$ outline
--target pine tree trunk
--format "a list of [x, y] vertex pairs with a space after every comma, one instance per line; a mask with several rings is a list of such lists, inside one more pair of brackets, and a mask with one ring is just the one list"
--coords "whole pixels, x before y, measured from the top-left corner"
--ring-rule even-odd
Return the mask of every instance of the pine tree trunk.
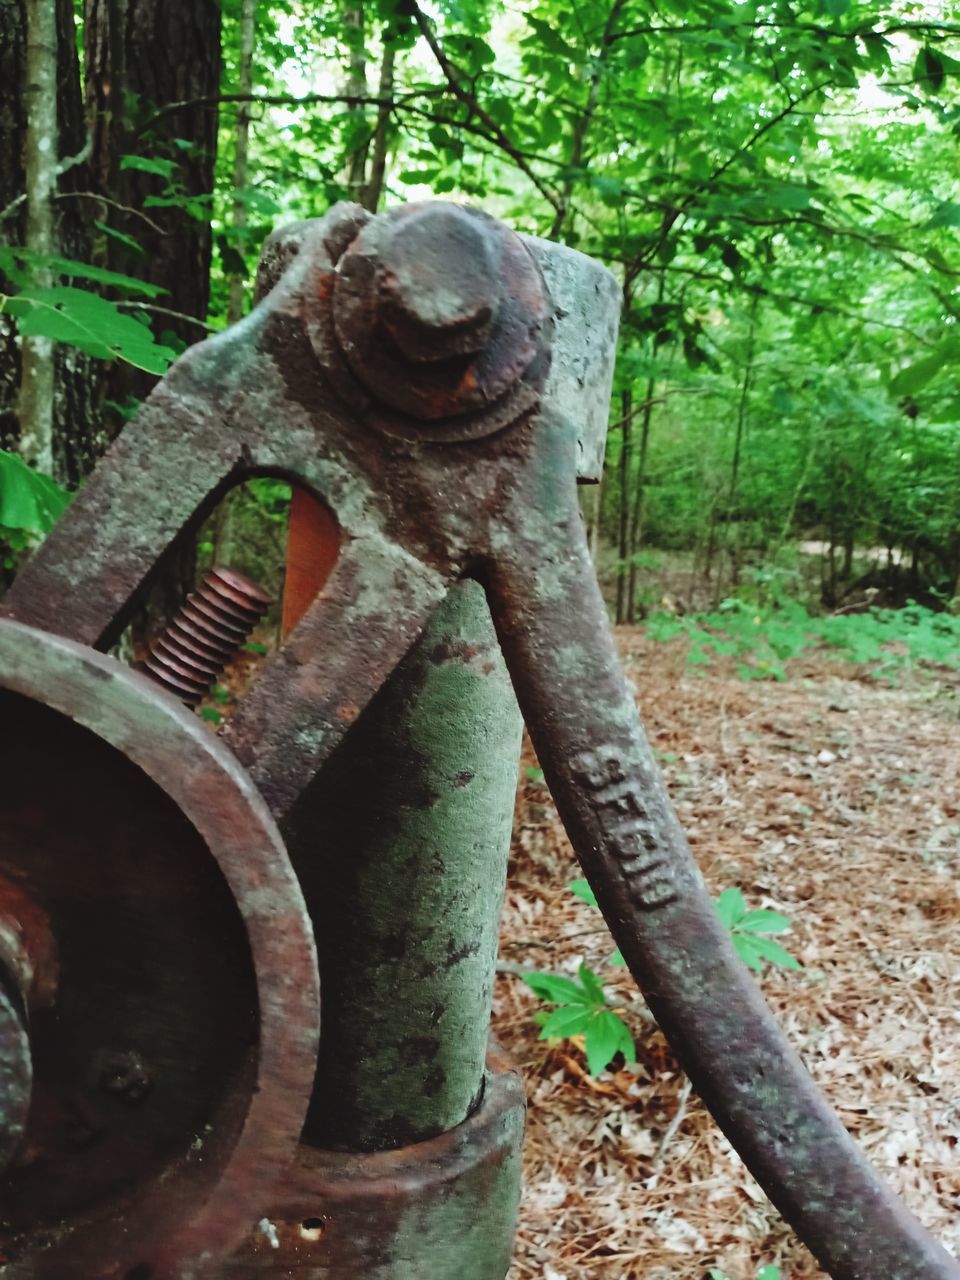
[[[143, 254], [137, 254], [116, 240], [109, 240], [109, 264], [165, 288], [163, 305], [187, 319], [167, 318], [163, 323], [186, 347], [203, 337], [202, 323], [207, 315], [212, 242], [209, 214], [214, 182], [218, 113], [216, 106], [196, 102], [219, 94], [221, 63], [221, 15], [218, 0], [86, 0], [86, 84], [93, 131], [93, 179], [97, 192], [126, 207], [126, 214], [111, 207], [122, 231], [138, 240]], [[175, 163], [172, 179], [121, 165], [124, 155]], [[126, 393], [142, 397], [153, 383], [147, 374], [119, 370], [117, 381]], [[169, 206], [149, 206], [149, 198], [171, 199], [177, 202]]]

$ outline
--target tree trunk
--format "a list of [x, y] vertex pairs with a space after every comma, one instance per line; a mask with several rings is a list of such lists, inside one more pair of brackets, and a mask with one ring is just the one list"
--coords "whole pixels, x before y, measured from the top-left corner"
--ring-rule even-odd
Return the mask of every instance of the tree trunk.
[[[118, 229], [140, 242], [140, 255], [113, 237], [108, 241], [108, 265], [165, 288], [164, 306], [182, 317], [165, 319], [164, 325], [184, 347], [201, 339], [208, 306], [212, 238], [209, 218], [214, 184], [218, 113], [215, 105], [195, 106], [194, 99], [217, 96], [220, 86], [221, 54], [220, 38], [221, 18], [219, 0], [86, 0], [86, 83], [93, 135], [92, 178], [97, 192], [115, 203], [105, 207]], [[155, 379], [139, 371], [118, 368], [110, 390], [143, 398]], [[124, 155], [173, 167], [170, 177], [123, 165]]]
[[384, 28], [384, 45], [377, 96], [381, 99], [372, 141], [369, 181], [365, 189], [362, 204], [370, 211], [376, 214], [381, 200], [385, 181], [387, 155], [389, 144], [396, 51], [389, 28]]
[[[71, 0], [56, 0], [56, 89], [59, 177], [54, 195], [52, 240], [55, 251], [75, 260], [88, 261], [90, 250], [90, 205], [78, 194], [87, 186], [86, 135], [78, 61], [75, 20]], [[0, 0], [0, 242], [22, 246], [25, 242], [27, 180], [23, 162], [26, 138], [26, 0]], [[95, 409], [99, 363], [73, 348], [55, 347], [52, 422], [52, 470], [57, 478], [72, 488], [88, 473], [106, 444]], [[17, 393], [21, 378], [21, 352], [11, 320], [0, 318], [0, 448], [17, 449], [20, 438]]]
[[[33, 286], [47, 289], [55, 283], [52, 269], [36, 260], [52, 256], [55, 251], [53, 201], [56, 190], [58, 143], [57, 112], [57, 39], [55, 7], [46, 0], [26, 0], [26, 54], [24, 92], [26, 116], [23, 157], [26, 189], [25, 247], [33, 259]], [[18, 410], [20, 429], [20, 452], [24, 459], [44, 475], [52, 475], [54, 451], [54, 343], [44, 336], [24, 336], [21, 341], [21, 371]]]
[[[347, 94], [354, 97], [364, 97], [367, 93], [365, 34], [365, 16], [362, 0], [347, 5], [344, 15], [344, 25], [350, 60], [347, 84]], [[350, 131], [347, 160], [347, 183], [350, 200], [362, 201], [366, 187], [366, 166], [370, 140], [368, 135], [364, 106], [357, 104], [350, 113], [356, 127]]]
[[[21, 244], [23, 236], [25, 179], [23, 169], [23, 142], [26, 125], [23, 86], [25, 64], [26, 26], [24, 0], [0, 0], [0, 219], [0, 243]], [[0, 314], [0, 448], [15, 448], [18, 440], [17, 399], [20, 380], [20, 357], [15, 326], [10, 316]], [[0, 288], [7, 292], [11, 289], [10, 283], [0, 274]]]
[[[196, 99], [215, 98], [221, 87], [221, 14], [219, 0], [86, 0], [85, 39], [87, 97], [93, 138], [92, 185], [103, 199], [103, 215], [117, 230], [139, 242], [141, 254], [113, 236], [106, 242], [106, 265], [163, 287], [162, 306], [177, 314], [163, 319], [161, 330], [167, 342], [186, 348], [203, 337], [209, 300], [212, 239], [210, 219], [216, 154], [218, 113], [216, 105], [196, 105]], [[156, 620], [170, 616], [194, 582], [196, 558], [194, 541], [189, 538], [171, 550], [155, 584], [146, 615], [135, 627], [137, 642], [147, 642]], [[114, 365], [104, 387], [106, 400], [123, 407], [145, 398], [157, 379], [129, 366]], [[159, 173], [132, 166], [124, 157], [151, 164]], [[122, 413], [114, 412], [112, 427], [122, 426]]]
[[628, 541], [630, 504], [629, 499], [629, 488], [631, 441], [630, 436], [632, 405], [632, 394], [628, 388], [621, 393], [621, 452], [619, 466], [620, 490], [619, 494], [618, 571], [616, 601], [616, 620], [618, 624], [625, 622], [628, 614], [627, 588], [628, 580], [626, 563], [629, 555], [629, 545]]
[[[245, 247], [245, 231], [248, 221], [248, 208], [243, 196], [248, 177], [248, 160], [251, 111], [249, 102], [241, 102], [238, 110], [233, 175], [233, 193], [232, 218], [235, 235], [235, 251], [242, 254]], [[251, 95], [253, 82], [253, 59], [257, 0], [243, 0], [241, 16], [241, 44], [239, 65], [238, 92], [242, 95]], [[233, 273], [230, 277], [228, 313], [228, 323], [235, 323], [243, 316], [245, 299], [245, 279], [240, 273]]]

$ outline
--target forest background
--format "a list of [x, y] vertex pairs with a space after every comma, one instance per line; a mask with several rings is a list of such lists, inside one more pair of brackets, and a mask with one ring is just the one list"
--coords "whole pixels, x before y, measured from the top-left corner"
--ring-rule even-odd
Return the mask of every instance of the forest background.
[[[319, 5], [295, 0], [0, 0], [0, 511], [8, 576], [64, 503], [55, 485], [75, 489], [174, 354], [246, 310], [260, 244], [279, 222], [319, 215], [340, 198], [376, 207], [433, 196], [475, 202], [521, 230], [562, 240], [607, 263], [623, 284], [623, 317], [604, 484], [583, 495], [593, 545], [618, 622], [741, 600], [775, 609], [792, 596], [826, 610], [915, 601], [942, 610], [960, 594], [959, 166], [960, 28], [956, 4], [671, 0], [543, 0], [506, 7], [483, 0], [357, 0]], [[230, 559], [278, 590], [286, 493], [277, 482], [259, 482], [227, 503], [201, 538], [199, 560]], [[173, 576], [191, 578], [192, 550]]]

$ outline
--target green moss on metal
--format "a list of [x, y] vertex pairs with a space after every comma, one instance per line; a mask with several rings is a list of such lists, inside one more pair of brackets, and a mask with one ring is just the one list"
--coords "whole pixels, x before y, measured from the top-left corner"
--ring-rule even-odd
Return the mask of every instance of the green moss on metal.
[[351, 1150], [381, 1150], [424, 1139], [460, 1124], [479, 1100], [487, 1039], [498, 931], [516, 783], [521, 720], [480, 586], [467, 582], [450, 593], [418, 643], [362, 717], [291, 816], [289, 826], [292, 853], [303, 883], [317, 933], [323, 993], [320, 1063], [308, 1134], [321, 1145]]

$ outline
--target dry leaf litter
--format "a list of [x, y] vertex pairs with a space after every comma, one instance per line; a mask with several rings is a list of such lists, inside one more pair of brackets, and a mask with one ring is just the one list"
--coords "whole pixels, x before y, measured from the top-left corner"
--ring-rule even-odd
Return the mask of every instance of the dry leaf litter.
[[[804, 964], [803, 974], [767, 969], [760, 981], [767, 999], [846, 1125], [917, 1215], [953, 1251], [960, 1255], [960, 1015], [955, 1011], [960, 950], [957, 874], [960, 863], [960, 703], [955, 674], [913, 672], [890, 688], [822, 655], [793, 665], [788, 683], [744, 682], [728, 667], [690, 668], [680, 644], [656, 645], [637, 630], [623, 629], [620, 648], [670, 791], [713, 894], [739, 885], [750, 907], [768, 906], [790, 917], [794, 927], [779, 939]], [[777, 1263], [785, 1280], [824, 1275], [778, 1217], [685, 1082], [667, 1045], [647, 1017], [626, 970], [608, 967], [613, 945], [598, 914], [565, 888], [579, 874], [547, 789], [530, 776], [536, 761], [526, 749], [502, 933], [501, 968], [574, 973], [582, 960], [597, 970], [621, 1004], [637, 1043], [638, 1066], [589, 1076], [578, 1044], [546, 1045], [531, 1017], [539, 1003], [514, 971], [498, 974], [493, 1032], [524, 1074], [529, 1102], [523, 1203], [512, 1280], [702, 1280], [715, 1267], [734, 1280], [753, 1280], [760, 1265]]]

